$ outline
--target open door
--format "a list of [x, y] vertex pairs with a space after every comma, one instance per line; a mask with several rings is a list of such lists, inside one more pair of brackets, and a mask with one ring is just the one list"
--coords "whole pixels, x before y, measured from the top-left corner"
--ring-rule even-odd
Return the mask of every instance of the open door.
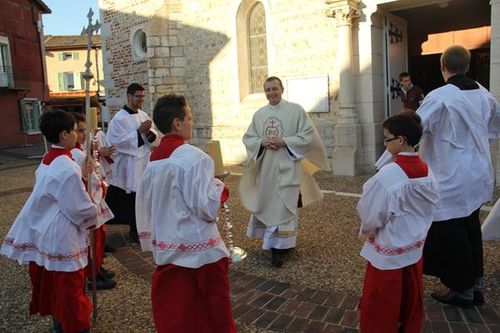
[[407, 30], [406, 21], [394, 15], [389, 13], [385, 14], [384, 27], [385, 72], [385, 97], [386, 115], [388, 116], [402, 109], [403, 107], [399, 95], [400, 91], [399, 76], [401, 72], [407, 71]]

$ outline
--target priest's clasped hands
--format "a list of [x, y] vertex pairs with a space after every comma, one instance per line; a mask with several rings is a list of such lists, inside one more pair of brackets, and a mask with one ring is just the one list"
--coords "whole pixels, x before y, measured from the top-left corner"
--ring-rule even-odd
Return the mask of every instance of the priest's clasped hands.
[[286, 144], [282, 138], [280, 137], [275, 137], [271, 138], [266, 138], [262, 140], [262, 146], [267, 149], [276, 150], [286, 146]]

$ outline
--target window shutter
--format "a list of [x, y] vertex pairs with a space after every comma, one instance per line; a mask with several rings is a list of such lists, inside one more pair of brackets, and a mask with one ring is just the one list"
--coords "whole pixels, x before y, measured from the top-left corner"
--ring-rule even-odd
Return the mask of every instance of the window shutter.
[[63, 61], [63, 53], [62, 52], [58, 52], [57, 55], [57, 57], [59, 61]]
[[74, 75], [74, 89], [77, 90], [82, 90], [81, 81], [81, 76], [80, 78], [81, 73], [79, 72], [75, 72]]
[[73, 60], [79, 60], [79, 52], [74, 52], [73, 55]]
[[63, 91], [65, 90], [64, 79], [64, 73], [58, 73], [58, 79], [59, 87], [59, 91]]

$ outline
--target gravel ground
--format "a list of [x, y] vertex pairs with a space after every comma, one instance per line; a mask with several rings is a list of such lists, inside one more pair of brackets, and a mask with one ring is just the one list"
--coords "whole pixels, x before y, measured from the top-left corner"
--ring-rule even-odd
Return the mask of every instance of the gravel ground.
[[[237, 184], [242, 168], [238, 166], [230, 168], [233, 174], [226, 179], [232, 194], [229, 203], [235, 245], [242, 247], [249, 253], [247, 259], [231, 267], [246, 273], [318, 289], [343, 291], [359, 296], [366, 262], [358, 255], [363, 242], [357, 238], [359, 221], [355, 211], [357, 198], [326, 194], [323, 201], [300, 210], [300, 227], [297, 248], [288, 257], [283, 268], [274, 270], [270, 265], [270, 253], [261, 249], [261, 241], [257, 239], [250, 239], [245, 236], [248, 213], [242, 208], [237, 195]], [[118, 287], [112, 290], [99, 292], [99, 317], [97, 322], [93, 324], [93, 332], [155, 332], [150, 309], [150, 284], [126, 270], [112, 255], [106, 259], [106, 266], [117, 273]], [[30, 290], [27, 269], [4, 257], [0, 258], [0, 332], [51, 332], [51, 319], [28, 316], [29, 294]], [[29, 195], [25, 188], [33, 185], [35, 165], [0, 168], [0, 239], [3, 239], [11, 224]], [[500, 242], [484, 242], [485, 260], [486, 302], [497, 307], [500, 303]], [[342, 192], [361, 193], [362, 184], [370, 176], [344, 177], [334, 177], [326, 173], [320, 173], [317, 178], [322, 189]], [[442, 288], [435, 279], [425, 278], [426, 301], [431, 290]], [[239, 324], [239, 331], [245, 333], [266, 332]]]

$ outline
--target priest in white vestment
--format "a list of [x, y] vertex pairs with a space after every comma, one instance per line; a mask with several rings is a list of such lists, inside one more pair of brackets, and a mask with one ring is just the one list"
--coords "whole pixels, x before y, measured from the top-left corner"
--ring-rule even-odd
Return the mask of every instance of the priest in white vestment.
[[247, 233], [249, 237], [263, 238], [263, 249], [272, 251], [272, 266], [281, 267], [283, 263], [282, 254], [295, 247], [298, 223], [298, 206], [305, 206], [322, 198], [322, 194], [313, 177], [314, 173], [319, 170], [329, 170], [329, 164], [323, 143], [314, 124], [300, 105], [288, 102], [281, 98], [284, 90], [281, 80], [276, 77], [269, 77], [264, 84], [264, 90], [269, 104], [259, 109], [254, 115], [253, 120], [243, 138], [243, 142], [250, 160], [250, 165], [243, 176], [239, 186], [240, 197], [245, 208], [251, 213]]

